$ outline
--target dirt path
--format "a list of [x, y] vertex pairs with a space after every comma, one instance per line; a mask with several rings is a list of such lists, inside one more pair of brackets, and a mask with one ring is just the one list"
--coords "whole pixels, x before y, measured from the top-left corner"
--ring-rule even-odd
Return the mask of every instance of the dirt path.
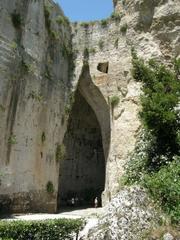
[[71, 219], [86, 218], [97, 218], [97, 215], [101, 214], [102, 210], [103, 212], [102, 208], [90, 208], [80, 209], [67, 208], [63, 209], [61, 209], [61, 211], [59, 213], [55, 214], [46, 214], [42, 213], [32, 214], [15, 214], [2, 218], [5, 220], [41, 220], [52, 219], [67, 218]]

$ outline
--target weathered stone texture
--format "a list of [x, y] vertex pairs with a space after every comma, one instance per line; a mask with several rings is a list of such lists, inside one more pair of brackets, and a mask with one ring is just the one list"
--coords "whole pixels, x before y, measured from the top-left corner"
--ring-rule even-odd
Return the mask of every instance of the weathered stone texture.
[[[55, 159], [56, 145], [62, 142], [66, 126], [66, 122], [62, 127], [61, 118], [65, 115], [64, 110], [65, 106], [68, 101], [68, 94], [70, 87], [70, 65], [68, 57], [64, 52], [66, 43], [66, 48], [71, 48], [71, 41], [70, 26], [66, 24], [62, 26], [55, 21], [59, 16], [63, 17], [62, 12], [55, 4], [50, 1], [0, 1], [1, 16], [0, 17], [0, 42], [1, 58], [0, 67], [1, 71], [0, 80], [0, 103], [1, 107], [0, 116], [0, 129], [1, 133], [0, 144], [0, 153], [1, 179], [0, 194], [4, 194], [9, 195], [12, 202], [15, 195], [19, 194], [21, 201], [15, 201], [19, 203], [19, 210], [25, 211], [24, 205], [21, 207], [24, 192], [30, 194], [33, 192], [34, 204], [37, 200], [35, 192], [46, 192], [46, 185], [49, 180], [54, 184], [54, 191], [57, 192], [59, 166]], [[14, 21], [20, 21], [19, 26], [14, 27], [12, 19], [14, 13]], [[46, 6], [49, 16], [44, 16]], [[45, 21], [49, 21], [50, 31], [46, 25]], [[41, 199], [46, 198], [46, 195], [41, 194]], [[53, 197], [55, 205], [56, 207], [56, 198]], [[35, 210], [32, 206], [29, 210]], [[38, 211], [45, 207], [41, 206]], [[41, 138], [44, 134], [44, 140]]]
[[[145, 59], [155, 58], [171, 66], [171, 58], [180, 56], [180, 0], [155, 1], [143, 0], [133, 0], [115, 1], [115, 17], [109, 19], [105, 22], [92, 22], [88, 24], [74, 23], [69, 26], [60, 9], [50, 0], [43, 1], [25, 0], [6, 1], [0, 0], [0, 7], [0, 122], [0, 166], [1, 178], [0, 193], [3, 199], [8, 195], [11, 200], [15, 194], [43, 192], [46, 200], [46, 185], [48, 181], [53, 183], [54, 195], [49, 193], [53, 198], [47, 202], [53, 202], [53, 211], [56, 210], [59, 179], [59, 164], [56, 160], [56, 152], [57, 146], [62, 144], [67, 125], [68, 119], [65, 109], [71, 109], [71, 95], [77, 88], [95, 113], [100, 126], [106, 167], [105, 188], [103, 195], [103, 203], [109, 201], [119, 188], [118, 182], [123, 173], [123, 166], [127, 159], [130, 152], [133, 151], [140, 125], [138, 117], [139, 105], [140, 85], [132, 80], [131, 69], [131, 48], [134, 47], [139, 55]], [[115, 97], [120, 102], [114, 107], [111, 100]], [[36, 208], [30, 210], [41, 210], [41, 204]], [[25, 211], [24, 206], [19, 205], [19, 209]], [[106, 69], [97, 67], [107, 65]], [[42, 203], [42, 209], [44, 209], [44, 203]]]
[[105, 208], [104, 210], [104, 214], [99, 218], [97, 226], [93, 227], [86, 236], [84, 236], [80, 239], [89, 240], [102, 240], [107, 239], [112, 240], [110, 239], [117, 240], [138, 240], [149, 239], [148, 234], [151, 230], [151, 228], [158, 226], [158, 222], [160, 221], [160, 217], [157, 213], [152, 206], [153, 204], [145, 190], [135, 186], [121, 190]]

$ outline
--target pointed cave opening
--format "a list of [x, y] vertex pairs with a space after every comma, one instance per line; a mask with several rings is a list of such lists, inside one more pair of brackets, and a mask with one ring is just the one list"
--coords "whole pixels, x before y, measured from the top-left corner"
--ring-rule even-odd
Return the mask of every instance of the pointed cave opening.
[[70, 206], [72, 202], [72, 198], [76, 199], [75, 200], [75, 206], [80, 207], [92, 206], [94, 201], [94, 197], [98, 197], [99, 201], [99, 205], [101, 205], [101, 195], [104, 190], [105, 184], [105, 160], [102, 141], [101, 129], [95, 113], [84, 97], [82, 95], [78, 89], [75, 95], [75, 100], [69, 117], [67, 129], [64, 139], [63, 144], [65, 145], [66, 153], [64, 159], [60, 163], [59, 184], [58, 207], [59, 209], [64, 206]]

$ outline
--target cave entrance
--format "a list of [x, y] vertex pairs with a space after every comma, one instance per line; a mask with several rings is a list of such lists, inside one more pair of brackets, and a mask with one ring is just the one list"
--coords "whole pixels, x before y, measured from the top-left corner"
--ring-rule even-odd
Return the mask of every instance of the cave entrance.
[[72, 198], [75, 198], [77, 206], [85, 206], [93, 204], [93, 200], [96, 196], [101, 200], [101, 193], [103, 192], [105, 183], [105, 160], [103, 148], [101, 130], [96, 116], [90, 105], [87, 102], [80, 92], [81, 91], [77, 90], [75, 96], [74, 103], [69, 117], [67, 129], [64, 139], [63, 143], [65, 146], [66, 152], [65, 157], [60, 164], [59, 187], [59, 206], [71, 205]]

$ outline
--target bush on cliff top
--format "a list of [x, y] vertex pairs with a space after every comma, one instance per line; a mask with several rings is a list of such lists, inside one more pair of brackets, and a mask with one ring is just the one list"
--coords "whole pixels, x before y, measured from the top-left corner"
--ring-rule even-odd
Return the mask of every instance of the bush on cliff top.
[[16, 240], [36, 240], [45, 239], [58, 240], [73, 239], [73, 235], [78, 234], [78, 233], [82, 227], [84, 221], [80, 220], [75, 220], [59, 219], [57, 220], [35, 221], [11, 221], [13, 222], [1, 221], [0, 224], [0, 240], [3, 239], [3, 240], [7, 239]]

